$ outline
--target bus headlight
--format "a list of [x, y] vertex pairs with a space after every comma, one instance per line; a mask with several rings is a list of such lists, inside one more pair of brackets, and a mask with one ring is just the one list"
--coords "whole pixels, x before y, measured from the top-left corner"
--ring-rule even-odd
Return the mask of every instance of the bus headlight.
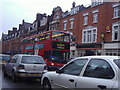
[[52, 66], [54, 66], [54, 63], [51, 63]]

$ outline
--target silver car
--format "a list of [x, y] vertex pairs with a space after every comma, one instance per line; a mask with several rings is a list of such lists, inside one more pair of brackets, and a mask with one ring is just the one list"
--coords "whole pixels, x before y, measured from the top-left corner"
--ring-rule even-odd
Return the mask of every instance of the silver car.
[[10, 60], [5, 64], [4, 69], [4, 76], [8, 75], [11, 76], [13, 81], [15, 81], [19, 78], [38, 78], [40, 79], [43, 73], [47, 71], [46, 64], [41, 56], [34, 55], [18, 54], [16, 55], [14, 55], [11, 60]]
[[52, 89], [65, 88], [74, 90], [75, 89], [80, 89], [80, 90], [84, 89], [90, 90], [88, 89], [95, 90], [115, 90], [120, 90], [119, 84], [120, 78], [120, 56], [87, 56], [85, 57], [80, 57], [76, 58], [73, 60], [69, 62], [61, 68], [54, 72], [50, 72], [44, 73], [42, 77], [41, 82], [43, 88], [47, 88], [51, 90]]

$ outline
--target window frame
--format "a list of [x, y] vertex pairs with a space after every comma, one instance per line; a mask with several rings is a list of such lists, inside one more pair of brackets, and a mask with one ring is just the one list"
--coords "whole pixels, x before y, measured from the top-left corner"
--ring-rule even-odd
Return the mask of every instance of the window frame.
[[120, 18], [119, 13], [120, 13], [120, 9], [119, 6], [115, 6], [117, 7], [114, 7], [114, 11], [113, 18]]
[[[88, 61], [88, 58], [79, 58], [81, 59], [77, 59], [71, 62], [60, 69], [60, 71], [62, 71], [61, 75], [62, 74], [70, 75], [77, 76], [81, 76], [79, 75], [83, 72], [84, 68], [86, 65]], [[64, 69], [70, 65], [72, 63], [77, 62], [75, 61], [80, 61], [80, 60], [84, 61], [82, 60], [86, 61], [84, 65], [83, 65], [81, 70], [78, 75], [71, 74], [65, 73], [64, 74]]]
[[[112, 26], [112, 41], [119, 41], [120, 40], [120, 36], [119, 38], [120, 34], [120, 30], [119, 32], [120, 26], [120, 24], [118, 23], [114, 24]], [[115, 39], [115, 34], [117, 31], [117, 39]], [[119, 28], [115, 30], [116, 25], [118, 27]]]
[[[82, 43], [93, 43], [97, 42], [97, 28], [95, 27], [96, 28], [84, 29], [82, 32]], [[92, 33], [87, 33], [90, 32]], [[89, 37], [91, 38], [88, 38]]]
[[63, 30], [66, 30], [67, 26], [67, 25], [66, 21], [63, 26]]
[[63, 30], [66, 30], [67, 28], [67, 20], [64, 20], [63, 23]]
[[74, 20], [71, 20], [70, 23], [70, 29], [73, 29], [74, 25]]
[[98, 21], [98, 13], [93, 13], [93, 23], [97, 23]]
[[[87, 64], [85, 68], [83, 73], [83, 77], [93, 78], [102, 79], [111, 79], [115, 78], [115, 73], [113, 66], [112, 67], [111, 63], [108, 63], [110, 62], [105, 59], [97, 58], [91, 58]], [[112, 78], [106, 78], [98, 77], [90, 76], [86, 76], [84, 75], [87, 69], [87, 68], [92, 61], [93, 60], [99, 61], [97, 60], [105, 61], [109, 66], [113, 72], [113, 76], [114, 75]], [[95, 68], [96, 68], [96, 67], [95, 66]]]
[[86, 15], [84, 16], [83, 25], [88, 25], [88, 15]]

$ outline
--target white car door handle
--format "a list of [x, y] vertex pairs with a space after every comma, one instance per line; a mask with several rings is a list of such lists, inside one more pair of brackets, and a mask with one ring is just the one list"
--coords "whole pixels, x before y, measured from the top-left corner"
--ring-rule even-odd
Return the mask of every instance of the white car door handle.
[[103, 85], [98, 85], [97, 87], [101, 89], [107, 89], [107, 87]]
[[74, 82], [74, 79], [69, 79], [70, 82]]

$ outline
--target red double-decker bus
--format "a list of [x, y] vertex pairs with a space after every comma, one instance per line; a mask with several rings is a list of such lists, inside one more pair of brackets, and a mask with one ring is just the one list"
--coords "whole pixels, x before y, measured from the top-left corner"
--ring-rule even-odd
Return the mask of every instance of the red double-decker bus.
[[48, 31], [40, 34], [37, 34], [33, 36], [27, 37], [22, 40], [22, 53], [29, 54], [36, 54], [42, 56], [46, 62], [49, 70], [51, 69], [55, 69], [60, 67], [64, 65], [66, 63], [67, 63], [68, 58], [69, 60], [70, 50], [70, 34], [66, 32], [57, 30], [50, 30], [52, 31]]

